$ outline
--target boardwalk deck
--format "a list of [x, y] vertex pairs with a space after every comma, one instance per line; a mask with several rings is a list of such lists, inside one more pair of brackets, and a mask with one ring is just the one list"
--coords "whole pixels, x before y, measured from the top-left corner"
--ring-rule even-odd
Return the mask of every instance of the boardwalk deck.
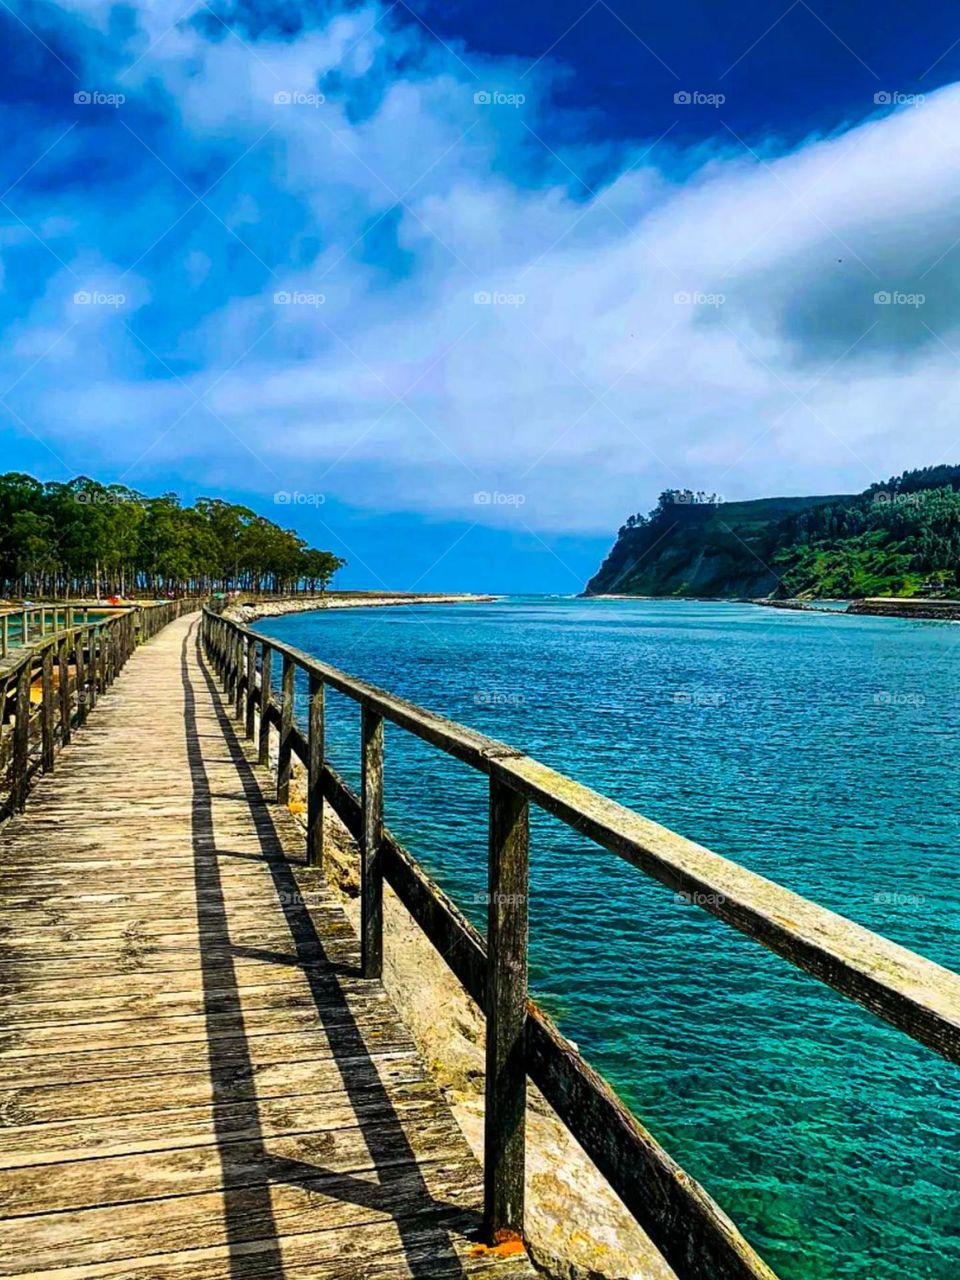
[[222, 700], [196, 649], [196, 616], [176, 620], [133, 657], [27, 806], [0, 834], [0, 1274], [63, 1280], [211, 1280], [215, 1277], [341, 1280], [480, 1276], [513, 1280], [534, 1275], [525, 1257], [501, 1257], [478, 1248], [483, 1177], [380, 983], [360, 979], [358, 942], [316, 872], [303, 866], [303, 836], [288, 810], [266, 802], [271, 784], [236, 735]]

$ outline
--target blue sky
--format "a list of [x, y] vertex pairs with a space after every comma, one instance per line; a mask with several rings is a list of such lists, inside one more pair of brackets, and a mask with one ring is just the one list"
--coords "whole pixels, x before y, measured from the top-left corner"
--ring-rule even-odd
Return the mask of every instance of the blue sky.
[[342, 586], [568, 592], [582, 588], [626, 514], [651, 507], [662, 487], [682, 485], [735, 497], [856, 490], [906, 467], [960, 458], [960, 175], [958, 148], [960, 21], [945, 5], [750, 3], [558, 1], [520, 5], [422, 0], [393, 4], [10, 2], [0, 9], [7, 64], [0, 234], [0, 466], [61, 480], [81, 472], [148, 491], [232, 496], [348, 558]]

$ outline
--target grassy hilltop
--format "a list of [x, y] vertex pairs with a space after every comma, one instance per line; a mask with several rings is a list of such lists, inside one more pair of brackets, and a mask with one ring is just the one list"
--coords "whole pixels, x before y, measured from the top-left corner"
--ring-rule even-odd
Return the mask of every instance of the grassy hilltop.
[[861, 494], [759, 499], [727, 503], [710, 494], [668, 489], [648, 516], [630, 516], [600, 569], [587, 585], [586, 594], [617, 593], [656, 596], [735, 598], [740, 597], [859, 597], [873, 595], [915, 595], [933, 591], [960, 596], [960, 466], [941, 465], [910, 472], [873, 485]]

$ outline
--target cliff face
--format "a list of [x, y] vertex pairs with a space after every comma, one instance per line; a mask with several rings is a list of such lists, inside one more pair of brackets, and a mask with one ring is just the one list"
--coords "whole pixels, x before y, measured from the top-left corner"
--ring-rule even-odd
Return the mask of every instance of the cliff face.
[[728, 503], [710, 500], [710, 495], [674, 493], [664, 495], [649, 519], [624, 526], [604, 563], [587, 585], [586, 595], [623, 594], [654, 596], [734, 598], [767, 596], [778, 588], [779, 574], [773, 562], [782, 543], [782, 529], [805, 511], [820, 505], [841, 503], [851, 499], [832, 496], [763, 499]]

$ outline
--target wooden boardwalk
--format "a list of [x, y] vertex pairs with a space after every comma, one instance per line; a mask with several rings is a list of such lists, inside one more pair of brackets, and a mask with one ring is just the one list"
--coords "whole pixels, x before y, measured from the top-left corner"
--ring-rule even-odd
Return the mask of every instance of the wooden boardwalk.
[[478, 1247], [483, 1177], [380, 982], [358, 978], [359, 948], [343, 915], [316, 872], [302, 866], [302, 833], [289, 811], [267, 801], [272, 783], [241, 741], [196, 646], [197, 616], [176, 620], [135, 654], [20, 814], [0, 832], [0, 1274], [68, 1280], [211, 1280], [215, 1277], [343, 1280], [477, 1276], [513, 1280], [534, 1275], [525, 1257], [500, 1257]]

